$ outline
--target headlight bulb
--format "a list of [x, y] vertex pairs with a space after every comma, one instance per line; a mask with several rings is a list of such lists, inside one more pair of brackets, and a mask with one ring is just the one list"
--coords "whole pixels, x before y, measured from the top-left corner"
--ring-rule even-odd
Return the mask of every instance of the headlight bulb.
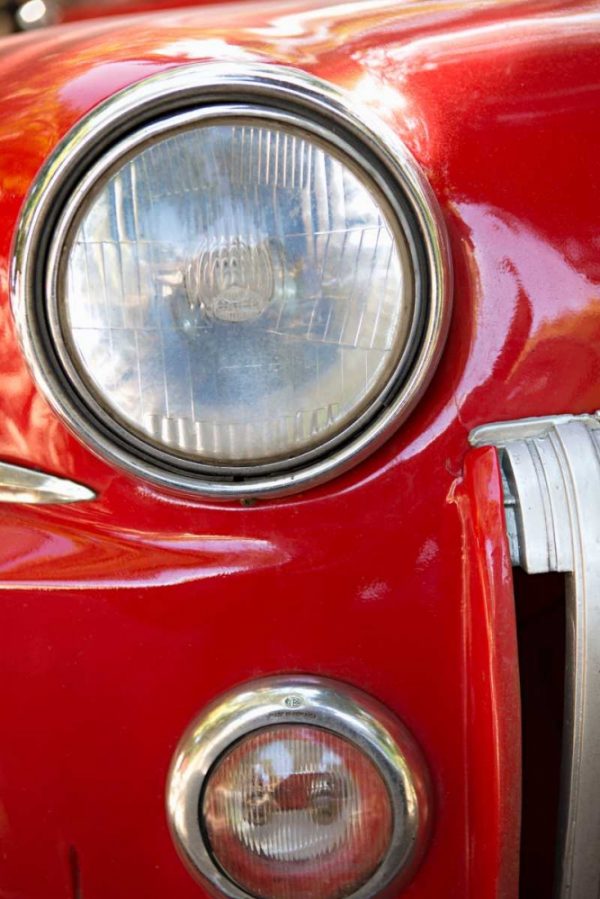
[[208, 317], [221, 321], [239, 323], [256, 319], [263, 313], [274, 297], [275, 287], [275, 268], [271, 249], [267, 240], [254, 243], [247, 243], [237, 236], [201, 248], [189, 264], [186, 274], [186, 287], [190, 306], [198, 309]]

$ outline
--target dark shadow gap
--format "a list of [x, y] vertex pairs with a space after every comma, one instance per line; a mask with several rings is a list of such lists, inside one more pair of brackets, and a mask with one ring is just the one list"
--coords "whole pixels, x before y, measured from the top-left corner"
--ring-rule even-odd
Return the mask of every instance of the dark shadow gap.
[[74, 845], [70, 845], [68, 851], [68, 861], [70, 874], [72, 899], [83, 899], [83, 896], [81, 888], [81, 873], [78, 853]]
[[562, 735], [565, 663], [565, 576], [558, 574], [527, 575], [520, 569], [514, 569], [514, 576], [522, 705], [523, 757], [523, 793], [520, 880], [520, 899], [552, 899], [554, 881]]

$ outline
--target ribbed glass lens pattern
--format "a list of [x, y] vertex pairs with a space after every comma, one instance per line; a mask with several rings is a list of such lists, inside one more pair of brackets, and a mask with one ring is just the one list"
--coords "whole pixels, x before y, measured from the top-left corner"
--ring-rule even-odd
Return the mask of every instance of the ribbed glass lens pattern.
[[341, 737], [320, 728], [282, 725], [260, 731], [243, 739], [218, 763], [208, 779], [201, 810], [201, 815], [214, 858], [228, 876], [250, 893], [264, 899], [333, 899], [350, 895], [374, 873], [389, 847], [392, 831], [392, 812], [388, 791], [376, 767], [363, 752]]
[[294, 457], [344, 431], [380, 394], [396, 370], [408, 342], [414, 315], [414, 282], [406, 241], [377, 190], [343, 157], [304, 132], [235, 119], [195, 125], [152, 139], [114, 167], [92, 191], [70, 230], [59, 287], [59, 318], [70, 356], [91, 391], [109, 415], [145, 441], [180, 456], [213, 464], [244, 465]]

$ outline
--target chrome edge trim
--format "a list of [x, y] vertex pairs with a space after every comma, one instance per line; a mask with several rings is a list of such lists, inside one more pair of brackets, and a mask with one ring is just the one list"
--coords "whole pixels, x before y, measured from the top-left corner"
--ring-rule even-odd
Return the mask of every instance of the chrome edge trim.
[[395, 716], [373, 698], [350, 686], [323, 678], [303, 676], [280, 676], [254, 681], [228, 693], [206, 708], [187, 730], [177, 748], [167, 782], [166, 808], [170, 830], [178, 851], [192, 874], [198, 879], [204, 878], [229, 899], [253, 899], [248, 893], [227, 878], [213, 860], [198, 823], [199, 805], [204, 782], [214, 763], [236, 740], [258, 729], [279, 724], [302, 724], [322, 727], [349, 740], [369, 756], [383, 777], [390, 794], [394, 817], [394, 826], [390, 847], [377, 872], [347, 899], [368, 899], [391, 883], [406, 883], [415, 871], [426, 847], [430, 822], [429, 782], [424, 762], [414, 740]]
[[37, 504], [61, 504], [93, 500], [97, 496], [93, 491], [78, 483], [40, 471], [2, 462], [0, 462], [0, 503]]
[[[391, 129], [366, 110], [357, 108], [352, 98], [330, 84], [298, 70], [276, 65], [202, 63], [188, 65], [153, 76], [125, 89], [93, 110], [63, 139], [40, 172], [26, 200], [16, 234], [11, 269], [12, 304], [22, 345], [33, 374], [60, 417], [99, 455], [140, 476], [166, 487], [216, 498], [235, 498], [285, 495], [323, 482], [350, 468], [377, 449], [414, 408], [432, 377], [447, 333], [451, 301], [451, 264], [448, 240], [438, 202], [413, 157]], [[377, 158], [390, 180], [378, 185], [395, 211], [398, 207], [390, 183], [399, 188], [418, 224], [427, 265], [429, 311], [418, 350], [407, 377], [395, 398], [346, 444], [296, 470], [255, 477], [239, 482], [165, 469], [123, 449], [95, 427], [71, 399], [47, 358], [35, 325], [39, 286], [36, 282], [36, 264], [45, 221], [70, 180], [81, 181], [94, 158], [116, 144], [121, 137], [141, 125], [190, 106], [222, 102], [268, 103], [297, 109], [299, 125], [307, 127], [301, 111], [334, 125], [328, 138], [335, 143], [335, 126], [340, 127]]]
[[559, 899], [591, 899], [600, 895], [600, 693], [600, 421], [597, 415], [560, 416], [488, 425], [472, 433], [472, 444], [498, 446], [506, 480], [505, 508], [513, 501], [516, 548], [512, 561], [529, 573], [556, 571], [568, 573], [566, 599], [566, 663], [563, 742], [555, 896]]

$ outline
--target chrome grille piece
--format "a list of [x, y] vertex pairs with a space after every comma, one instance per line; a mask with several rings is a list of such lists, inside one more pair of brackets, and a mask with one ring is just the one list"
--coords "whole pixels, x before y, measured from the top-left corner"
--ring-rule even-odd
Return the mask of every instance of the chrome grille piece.
[[555, 896], [559, 899], [597, 899], [600, 893], [600, 422], [596, 415], [554, 417], [486, 425], [471, 433], [471, 444], [498, 446], [505, 478], [505, 507], [513, 563], [531, 574], [553, 571], [567, 572], [567, 644], [562, 773]]

